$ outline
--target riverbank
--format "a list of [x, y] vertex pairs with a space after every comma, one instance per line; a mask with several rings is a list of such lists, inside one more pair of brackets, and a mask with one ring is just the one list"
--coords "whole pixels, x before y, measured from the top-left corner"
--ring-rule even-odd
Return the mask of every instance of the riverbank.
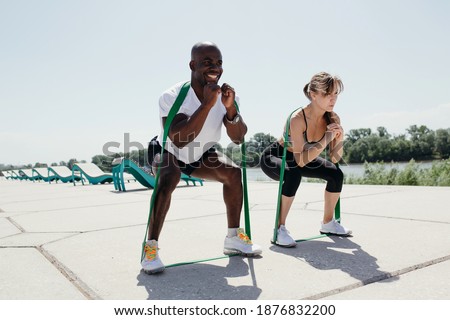
[[[367, 167], [371, 168], [375, 168], [378, 170], [393, 170], [402, 171], [406, 169], [411, 162], [389, 162], [387, 163], [369, 163], [367, 164], [361, 163], [341, 164], [340, 167], [344, 173], [344, 176], [348, 179], [363, 178]], [[248, 180], [253, 181], [271, 181], [271, 179], [265, 175], [261, 168], [247, 168], [247, 176]], [[434, 163], [438, 163], [442, 161], [421, 161], [417, 162], [413, 162], [416, 164], [415, 169], [431, 169]]]

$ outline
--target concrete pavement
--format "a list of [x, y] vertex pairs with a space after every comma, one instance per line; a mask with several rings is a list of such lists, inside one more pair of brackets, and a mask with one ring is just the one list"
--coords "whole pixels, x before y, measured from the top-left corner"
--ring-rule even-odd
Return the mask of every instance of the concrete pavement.
[[223, 257], [222, 251], [226, 228], [226, 220], [221, 184], [207, 181], [203, 186], [185, 186], [182, 182], [173, 195], [173, 200], [160, 240], [160, 255], [165, 264], [211, 258], [219, 259], [169, 268], [164, 273], [151, 276], [142, 273], [139, 261], [152, 191], [141, 187], [139, 183], [130, 182], [125, 193], [114, 192], [113, 185], [79, 185], [0, 180], [0, 299], [155, 299], [262, 299], [266, 300], [317, 299], [450, 299], [450, 212], [447, 203], [450, 198], [450, 187], [420, 187], [344, 185], [341, 204], [343, 225], [353, 230], [354, 237], [317, 237], [322, 213], [324, 184], [302, 183], [286, 225], [295, 239], [311, 239], [299, 242], [296, 248], [281, 248], [271, 244], [278, 184], [273, 182], [249, 182], [252, 240], [264, 247], [261, 258]]

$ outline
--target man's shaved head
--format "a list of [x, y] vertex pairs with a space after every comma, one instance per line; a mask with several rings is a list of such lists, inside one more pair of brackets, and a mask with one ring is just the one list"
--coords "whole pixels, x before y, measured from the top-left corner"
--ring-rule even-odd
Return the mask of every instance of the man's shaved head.
[[194, 45], [191, 50], [191, 60], [194, 60], [195, 55], [200, 51], [204, 49], [209, 47], [213, 47], [220, 51], [216, 44], [213, 43], [208, 41], [204, 41], [206, 42], [199, 42]]

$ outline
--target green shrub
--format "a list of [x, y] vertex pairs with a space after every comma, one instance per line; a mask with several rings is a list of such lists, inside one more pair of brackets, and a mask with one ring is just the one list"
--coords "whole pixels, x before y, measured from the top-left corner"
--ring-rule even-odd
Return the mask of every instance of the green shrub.
[[357, 177], [351, 176], [345, 177], [344, 183], [349, 184], [389, 185], [438, 186], [450, 186], [450, 159], [446, 159], [446, 160], [434, 161], [431, 168], [425, 169], [421, 169], [419, 165], [412, 159], [403, 170], [400, 170], [395, 167], [388, 169], [383, 162], [375, 163], [365, 163], [364, 167], [365, 171], [363, 177]]

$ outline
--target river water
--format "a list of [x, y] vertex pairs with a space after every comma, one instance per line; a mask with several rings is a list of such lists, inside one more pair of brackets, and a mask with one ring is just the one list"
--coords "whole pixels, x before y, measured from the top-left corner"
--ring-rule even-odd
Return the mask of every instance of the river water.
[[[344, 164], [340, 166], [345, 176], [362, 177], [364, 173], [364, 164]], [[259, 168], [247, 168], [247, 179], [250, 181], [271, 181], [271, 179], [265, 175], [263, 171]], [[409, 162], [398, 162], [396, 163], [385, 163], [386, 169], [394, 168], [394, 167], [400, 170], [404, 169]], [[422, 162], [416, 162], [420, 168], [431, 168], [432, 164], [432, 161], [426, 161]]]

